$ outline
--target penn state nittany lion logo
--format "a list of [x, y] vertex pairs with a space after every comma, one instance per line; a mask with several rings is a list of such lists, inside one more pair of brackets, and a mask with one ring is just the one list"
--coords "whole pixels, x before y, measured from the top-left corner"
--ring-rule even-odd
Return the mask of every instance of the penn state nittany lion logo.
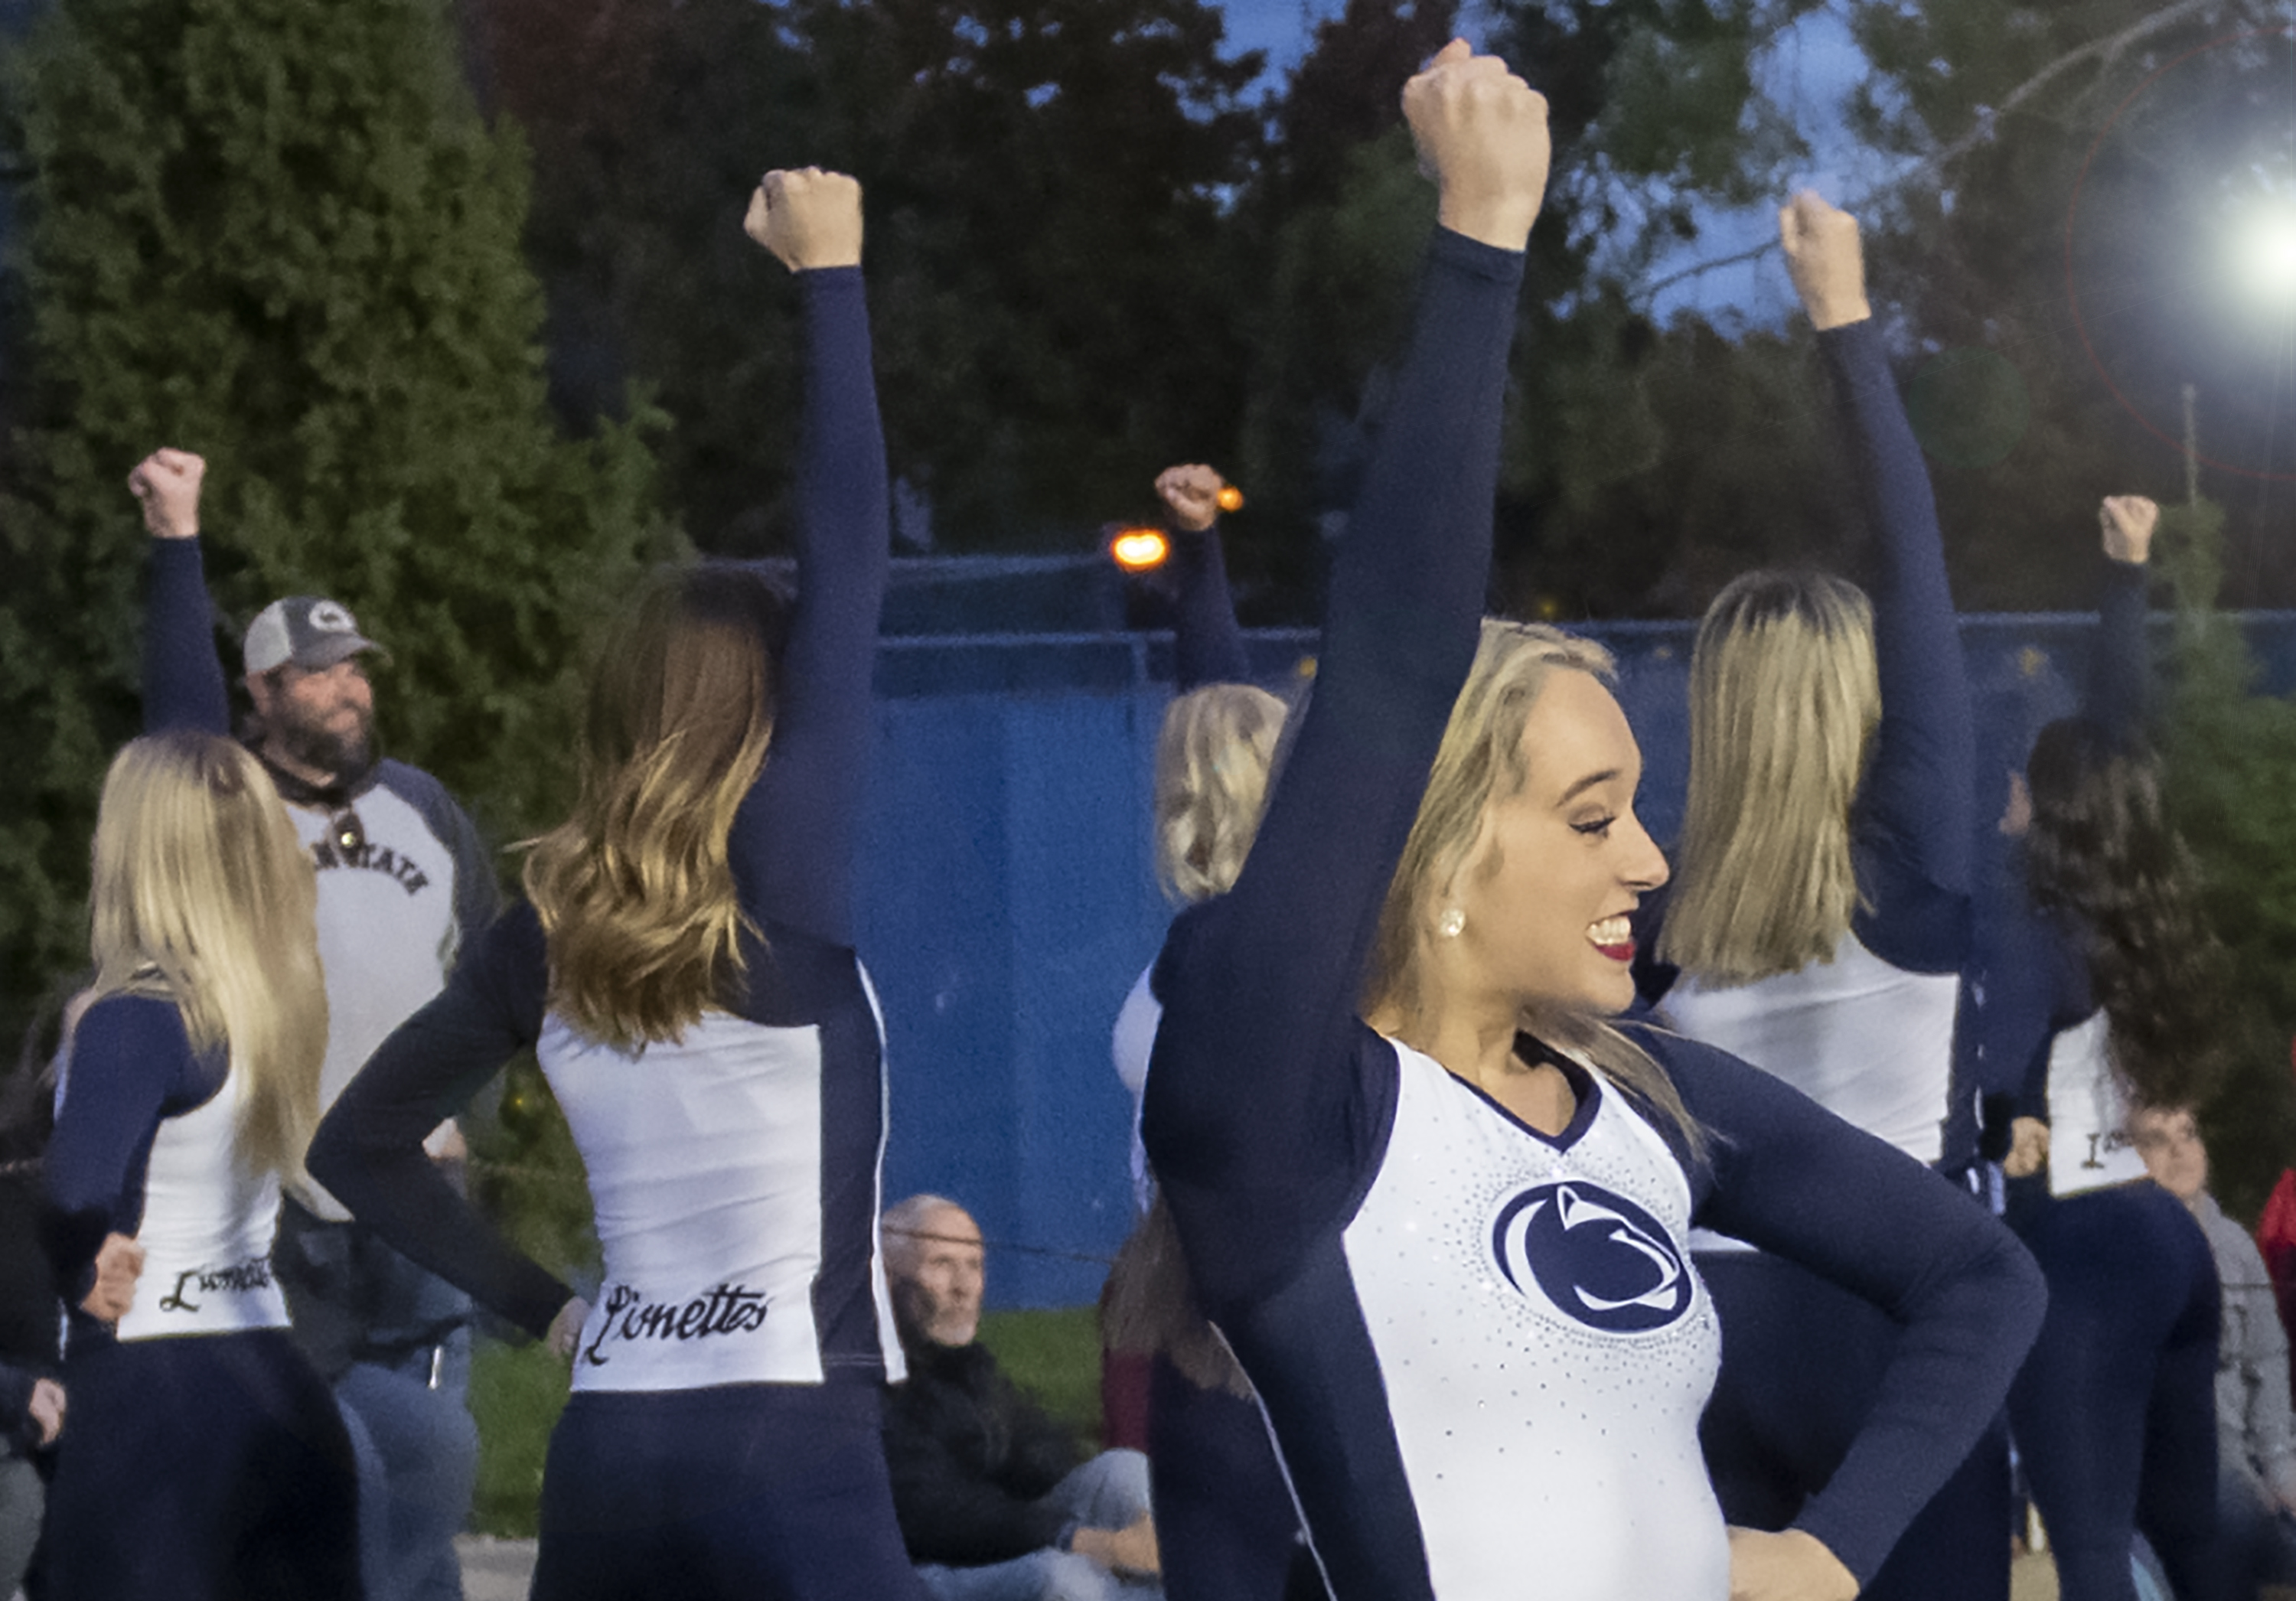
[[1533, 1282], [1542, 1298], [1578, 1322], [1608, 1333], [1641, 1333], [1662, 1327], [1684, 1317], [1693, 1301], [1693, 1284], [1684, 1261], [1661, 1225], [1637, 1204], [1596, 1185], [1573, 1180], [1538, 1186], [1513, 1195], [1498, 1211], [1490, 1238], [1496, 1260], [1507, 1281], [1521, 1293], [1530, 1294]]

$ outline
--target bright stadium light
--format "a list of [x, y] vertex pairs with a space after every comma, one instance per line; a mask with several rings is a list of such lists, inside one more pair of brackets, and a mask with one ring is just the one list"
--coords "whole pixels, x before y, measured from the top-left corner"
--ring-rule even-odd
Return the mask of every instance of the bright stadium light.
[[2239, 274], [2251, 292], [2262, 299], [2296, 307], [2296, 209], [2277, 209], [2251, 217], [2237, 238], [2236, 248]]

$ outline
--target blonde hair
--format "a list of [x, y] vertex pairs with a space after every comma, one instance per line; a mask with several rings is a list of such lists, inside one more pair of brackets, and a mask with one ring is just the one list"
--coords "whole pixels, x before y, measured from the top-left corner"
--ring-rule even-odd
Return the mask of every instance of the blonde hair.
[[[1520, 792], [1529, 776], [1523, 735], [1530, 712], [1552, 673], [1578, 670], [1608, 686], [1615, 677], [1611, 659], [1601, 645], [1546, 626], [1486, 619], [1470, 673], [1452, 710], [1419, 809], [1381, 913], [1362, 1007], [1365, 1014], [1391, 1010], [1408, 1036], [1425, 1021], [1420, 968], [1435, 909], [1480, 840], [1490, 805]], [[1521, 1025], [1536, 1038], [1585, 1062], [1670, 1121], [1693, 1154], [1703, 1148], [1700, 1132], [1661, 1067], [1599, 1014], [1558, 1006], [1527, 1006]]]
[[741, 908], [726, 848], [735, 814], [763, 767], [773, 725], [775, 669], [787, 624], [787, 603], [770, 578], [736, 563], [705, 563], [655, 574], [601, 653], [594, 672], [581, 764], [581, 792], [572, 817], [532, 844], [522, 878], [549, 942], [551, 1005], [586, 1036], [621, 1047], [679, 1038], [708, 1008], [734, 1001], [747, 976], [740, 937], [758, 932]]
[[1816, 573], [1755, 572], [1737, 579], [1717, 597], [1702, 621], [1690, 672], [1691, 761], [1685, 814], [1673, 891], [1657, 954], [1709, 986], [1729, 987], [1832, 960], [1860, 903], [1851, 849], [1851, 812], [1882, 707], [1871, 604], [1862, 589], [1839, 578]]
[[252, 754], [222, 736], [183, 730], [133, 740], [113, 760], [103, 784], [93, 851], [91, 949], [97, 969], [91, 997], [129, 994], [166, 998], [176, 1006], [195, 1053], [227, 1050], [227, 1068], [244, 1086], [236, 1153], [246, 1170], [296, 1178], [318, 1115], [319, 1074], [327, 1040], [328, 1014], [316, 939], [315, 874], [271, 779]]
[[1177, 697], [1166, 713], [1158, 741], [1154, 783], [1154, 832], [1157, 877], [1169, 897], [1185, 904], [1223, 894], [1233, 886], [1252, 844], [1266, 801], [1270, 765], [1287, 714], [1283, 701], [1264, 690], [1242, 684], [1215, 684]]

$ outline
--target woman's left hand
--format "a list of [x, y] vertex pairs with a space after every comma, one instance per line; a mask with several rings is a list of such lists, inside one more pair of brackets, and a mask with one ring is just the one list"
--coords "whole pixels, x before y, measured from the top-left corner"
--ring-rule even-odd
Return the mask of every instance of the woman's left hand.
[[1815, 1537], [1796, 1529], [1775, 1533], [1734, 1527], [1729, 1530], [1731, 1601], [1853, 1601], [1859, 1589], [1858, 1581], [1831, 1551]]

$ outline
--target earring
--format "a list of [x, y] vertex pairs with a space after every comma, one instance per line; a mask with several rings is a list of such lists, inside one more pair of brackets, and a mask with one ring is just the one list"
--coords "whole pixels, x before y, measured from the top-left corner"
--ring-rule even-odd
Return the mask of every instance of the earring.
[[1456, 938], [1464, 930], [1466, 920], [1463, 910], [1456, 906], [1445, 909], [1437, 919], [1436, 927], [1438, 933], [1444, 938]]

